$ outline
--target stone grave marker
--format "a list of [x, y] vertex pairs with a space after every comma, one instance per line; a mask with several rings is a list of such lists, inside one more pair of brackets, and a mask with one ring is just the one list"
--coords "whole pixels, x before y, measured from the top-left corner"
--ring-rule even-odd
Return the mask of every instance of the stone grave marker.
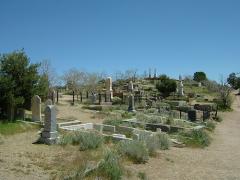
[[37, 95], [36, 95], [32, 97], [31, 103], [32, 117], [32, 121], [41, 121], [41, 98]]
[[55, 144], [57, 142], [58, 136], [56, 120], [56, 110], [54, 106], [52, 105], [48, 105], [45, 109], [44, 130], [41, 132], [40, 142], [47, 144]]

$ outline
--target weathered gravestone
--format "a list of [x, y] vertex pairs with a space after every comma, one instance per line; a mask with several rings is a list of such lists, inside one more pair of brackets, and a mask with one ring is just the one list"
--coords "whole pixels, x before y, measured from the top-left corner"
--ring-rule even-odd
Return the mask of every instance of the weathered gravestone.
[[51, 99], [53, 104], [55, 104], [57, 100], [56, 101], [57, 97], [57, 94], [55, 90], [54, 89], [50, 89], [50, 90], [48, 94], [48, 99]]
[[36, 95], [32, 97], [31, 103], [32, 117], [32, 121], [41, 121], [41, 98], [37, 95]]
[[135, 109], [134, 96], [132, 93], [131, 95], [129, 95], [128, 99], [129, 97], [129, 102], [128, 111], [131, 112], [135, 112], [136, 110]]
[[112, 78], [110, 77], [109, 76], [106, 80], [106, 102], [111, 102], [111, 101], [113, 97], [112, 82]]
[[57, 142], [58, 136], [56, 120], [56, 110], [54, 106], [52, 105], [48, 105], [45, 109], [45, 113], [44, 128], [42, 132], [41, 133], [40, 141], [41, 143], [50, 144], [55, 144]]
[[188, 119], [191, 121], [196, 121], [197, 119], [197, 111], [195, 110], [189, 110], [188, 113]]
[[181, 74], [179, 77], [179, 80], [178, 93], [179, 96], [184, 96], [184, 85], [183, 84]]

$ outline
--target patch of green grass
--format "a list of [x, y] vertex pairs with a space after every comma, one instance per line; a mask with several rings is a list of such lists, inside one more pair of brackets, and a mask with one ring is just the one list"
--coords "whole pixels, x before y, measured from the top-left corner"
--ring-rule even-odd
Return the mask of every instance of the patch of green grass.
[[183, 141], [187, 146], [194, 147], [198, 147], [203, 148], [209, 145], [211, 140], [210, 136], [208, 134], [205, 130], [201, 129], [197, 130], [193, 130], [185, 132], [181, 132], [179, 133], [179, 137], [180, 141]]
[[147, 180], [148, 179], [146, 173], [144, 172], [138, 172], [138, 173], [137, 177], [141, 180]]
[[103, 142], [103, 138], [98, 132], [92, 131], [77, 131], [73, 133], [64, 134], [61, 138], [59, 144], [64, 145], [70, 144], [75, 145], [80, 145], [80, 150], [83, 151], [91, 149], [95, 149], [101, 146]]
[[27, 123], [17, 121], [15, 122], [8, 122], [0, 123], [0, 134], [5, 135], [13, 135], [19, 133], [23, 133], [23, 132], [35, 130], [40, 128], [40, 125], [38, 125]]
[[140, 141], [132, 140], [134, 141], [121, 141], [118, 145], [117, 149], [118, 151], [121, 155], [125, 155], [135, 163], [139, 164], [142, 163], [146, 163], [148, 160], [149, 159], [148, 150], [145, 143]]
[[123, 170], [122, 166], [120, 162], [120, 157], [114, 152], [108, 149], [104, 156], [103, 160], [99, 163], [98, 169], [98, 173], [112, 180], [119, 180], [121, 179], [123, 174]]
[[214, 130], [216, 126], [216, 125], [212, 120], [211, 122], [210, 120], [206, 122], [206, 128], [210, 131], [214, 131]]
[[213, 119], [217, 122], [222, 122], [223, 120], [224, 119], [220, 116], [217, 116], [217, 117]]

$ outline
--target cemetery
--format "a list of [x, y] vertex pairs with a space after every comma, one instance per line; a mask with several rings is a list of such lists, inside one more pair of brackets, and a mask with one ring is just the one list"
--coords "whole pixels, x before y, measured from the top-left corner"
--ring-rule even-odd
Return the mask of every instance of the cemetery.
[[172, 0], [174, 1], [120, 0], [64, 1], [50, 0], [33, 1], [1, 0], [0, 5], [0, 18], [1, 22], [0, 35], [0, 180], [240, 180], [240, 48], [240, 22], [240, 1], [213, 0], [209, 1]]
[[[79, 162], [73, 167], [64, 159], [61, 160], [65, 163], [60, 166], [52, 173], [51, 177], [59, 179], [78, 179], [85, 178], [102, 177], [110, 179], [122, 179], [123, 177], [130, 176], [134, 179], [140, 172], [130, 173], [128, 171], [137, 164], [147, 164], [150, 158], [154, 159], [159, 153], [176, 148], [176, 152], [181, 149], [196, 148], [202, 149], [210, 145], [212, 140], [211, 136], [216, 126], [222, 118], [218, 114], [222, 114], [219, 103], [219, 96], [216, 89], [211, 89], [207, 83], [202, 80], [201, 85], [197, 82], [193, 80], [185, 79], [180, 75], [178, 79], [171, 79], [164, 75], [157, 75], [156, 68], [153, 75], [149, 69], [149, 76], [138, 78], [134, 77], [112, 80], [111, 76], [97, 81], [89, 88], [88, 84], [80, 85], [68, 83], [64, 86], [50, 87], [45, 97], [37, 94], [33, 95], [30, 102], [31, 107], [29, 109], [21, 109], [17, 110], [17, 126], [12, 130], [20, 133], [29, 131], [35, 139], [31, 143], [36, 148], [41, 147], [61, 149], [62, 153], [69, 153], [79, 151], [79, 153], [87, 153], [89, 157]], [[130, 161], [132, 167], [128, 167], [127, 174], [124, 172], [125, 164]], [[39, 163], [33, 165], [43, 167], [49, 163], [46, 161]], [[167, 85], [164, 83], [172, 83], [173, 88], [166, 89]], [[114, 170], [108, 171], [109, 166], [116, 166]], [[1, 135], [1, 144], [4, 145], [4, 139]], [[70, 169], [66, 168], [68, 165]]]

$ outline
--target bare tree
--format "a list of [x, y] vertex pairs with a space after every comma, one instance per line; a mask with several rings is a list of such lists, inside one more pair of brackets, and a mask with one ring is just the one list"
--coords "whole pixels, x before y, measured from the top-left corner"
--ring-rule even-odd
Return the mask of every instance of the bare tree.
[[219, 98], [221, 102], [220, 104], [221, 108], [226, 109], [230, 109], [233, 101], [232, 100], [231, 94], [232, 90], [230, 86], [229, 88], [227, 81], [225, 80], [224, 79], [222, 75], [220, 82], [222, 83], [219, 86], [218, 92]]
[[40, 64], [39, 71], [40, 75], [44, 76], [47, 80], [49, 85], [49, 88], [53, 87], [60, 84], [60, 79], [57, 74], [55, 70], [51, 65], [51, 62], [49, 60], [45, 59], [40, 62]]
[[66, 85], [67, 85], [70, 90], [74, 90], [75, 91], [79, 89], [83, 86], [84, 86], [87, 79], [87, 75], [86, 72], [82, 71], [72, 68], [73, 69], [71, 69], [66, 72], [65, 73], [62, 78], [65, 84]]

